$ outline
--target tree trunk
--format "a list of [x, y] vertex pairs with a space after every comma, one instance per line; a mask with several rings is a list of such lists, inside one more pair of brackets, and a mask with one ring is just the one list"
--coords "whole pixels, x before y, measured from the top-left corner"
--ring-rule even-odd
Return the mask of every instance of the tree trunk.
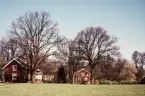
[[33, 82], [33, 71], [30, 71], [30, 81]]
[[91, 67], [90, 70], [90, 75], [91, 73], [90, 79], [90, 83], [93, 84], [94, 84], [93, 80], [94, 82], [93, 77], [93, 67]]
[[143, 71], [144, 69], [143, 68], [139, 68], [138, 70], [137, 77], [137, 81], [139, 81], [139, 83], [142, 79], [143, 75]]
[[73, 82], [73, 78], [72, 73], [69, 73], [69, 83], [72, 84]]
[[31, 68], [29, 71], [28, 78], [29, 82], [33, 82], [33, 74], [34, 72]]

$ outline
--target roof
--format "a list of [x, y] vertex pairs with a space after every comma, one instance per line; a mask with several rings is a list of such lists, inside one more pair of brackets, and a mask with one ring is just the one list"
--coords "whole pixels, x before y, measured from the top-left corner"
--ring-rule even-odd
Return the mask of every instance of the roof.
[[36, 72], [41, 72], [41, 70], [39, 69], [37, 69]]
[[14, 58], [6, 64], [2, 69], [3, 69], [13, 62], [14, 61], [16, 61], [18, 64], [27, 69], [22, 63], [15, 58]]
[[90, 75], [91, 75], [89, 71], [88, 71], [84, 68], [79, 69], [81, 70], [76, 71], [74, 75], [75, 75], [81, 71], [82, 71], [82, 70], [86, 72]]
[[36, 75], [43, 75], [42, 71], [39, 69], [35, 69], [37, 70], [33, 73]]

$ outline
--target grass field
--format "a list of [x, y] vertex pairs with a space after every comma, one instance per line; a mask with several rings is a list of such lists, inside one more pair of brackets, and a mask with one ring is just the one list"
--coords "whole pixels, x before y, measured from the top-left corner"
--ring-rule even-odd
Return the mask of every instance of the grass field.
[[0, 96], [145, 96], [145, 85], [79, 85], [61, 84], [0, 84]]

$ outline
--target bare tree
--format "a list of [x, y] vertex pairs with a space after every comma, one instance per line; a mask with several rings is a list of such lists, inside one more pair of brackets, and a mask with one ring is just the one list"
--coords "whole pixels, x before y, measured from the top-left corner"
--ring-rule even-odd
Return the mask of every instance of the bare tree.
[[114, 56], [118, 54], [118, 50], [119, 48], [115, 45], [117, 41], [117, 38], [115, 37], [111, 37], [107, 32], [107, 31], [100, 27], [90, 27], [86, 28], [87, 29], [80, 31], [82, 32], [79, 32], [75, 40], [78, 40], [76, 41], [81, 42], [81, 50], [84, 54], [83, 58], [89, 62], [88, 65], [90, 66], [91, 80], [92, 82], [93, 80], [93, 74], [94, 69], [97, 64], [100, 64], [100, 62], [102, 58], [102, 56], [109, 54], [110, 56], [113, 55], [114, 55]]
[[9, 49], [6, 41], [4, 40], [6, 39], [4, 39], [0, 41], [0, 50], [1, 58], [3, 58], [3, 61], [7, 62], [8, 60], [9, 62], [10, 58]]
[[132, 55], [132, 59], [136, 65], [136, 67], [138, 71], [137, 75], [137, 79], [139, 82], [142, 78], [144, 74], [145, 58], [145, 52], [141, 53], [143, 52], [134, 51], [134, 53]]
[[115, 61], [114, 57], [113, 59], [110, 55], [106, 55], [108, 56], [104, 56], [102, 57], [100, 67], [101, 67], [101, 71], [104, 75], [104, 79], [109, 80], [113, 79], [112, 78], [113, 71], [112, 70], [114, 66]]
[[29, 66], [30, 76], [29, 80], [30, 79], [32, 82], [32, 77], [33, 73], [38, 67], [39, 65], [43, 64], [43, 62], [45, 59], [53, 54], [52, 49], [52, 48], [62, 40], [58, 35], [58, 33], [57, 24], [52, 21], [50, 17], [49, 13], [45, 12], [27, 12], [25, 15], [18, 18], [12, 23], [10, 32], [12, 37], [15, 38], [17, 38], [17, 42], [16, 43], [24, 50], [26, 59]]
[[69, 53], [70, 49], [69, 51], [69, 47], [71, 44], [70, 45], [71, 41], [70, 41], [65, 38], [62, 42], [57, 45], [57, 51], [55, 52], [55, 56], [58, 61], [61, 65], [68, 65], [68, 61]]
[[82, 59], [82, 51], [80, 51], [80, 47], [79, 44], [80, 46], [79, 42], [78, 42], [71, 40], [64, 40], [64, 42], [60, 43], [57, 47], [58, 50], [56, 54], [56, 58], [58, 59], [60, 63], [68, 66], [67, 72], [68, 74], [68, 79], [70, 80], [67, 80], [71, 83], [73, 83], [73, 77], [74, 73], [80, 66], [80, 62]]
[[135, 63], [136, 64], [136, 68], [138, 68], [138, 62], [139, 64], [141, 54], [137, 51], [133, 51], [135, 52], [132, 54], [132, 59]]
[[125, 59], [117, 58], [119, 59], [115, 61], [111, 74], [112, 79], [118, 81], [120, 81], [120, 78], [118, 78], [121, 72], [121, 70], [123, 67], [126, 61]]
[[4, 61], [7, 62], [8, 62], [15, 57], [16, 57], [16, 53], [18, 48], [18, 44], [14, 43], [17, 41], [15, 38], [8, 38], [7, 41], [4, 37], [0, 42], [0, 53], [2, 58], [3, 56]]

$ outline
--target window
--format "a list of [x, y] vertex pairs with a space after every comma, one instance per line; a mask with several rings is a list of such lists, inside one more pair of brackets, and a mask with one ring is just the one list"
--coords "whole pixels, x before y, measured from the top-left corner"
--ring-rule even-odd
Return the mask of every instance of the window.
[[12, 80], [17, 80], [17, 73], [12, 73]]
[[17, 65], [13, 65], [12, 67], [12, 71], [17, 71]]
[[82, 71], [81, 76], [84, 77], [85, 75], [84, 71], [83, 73]]

